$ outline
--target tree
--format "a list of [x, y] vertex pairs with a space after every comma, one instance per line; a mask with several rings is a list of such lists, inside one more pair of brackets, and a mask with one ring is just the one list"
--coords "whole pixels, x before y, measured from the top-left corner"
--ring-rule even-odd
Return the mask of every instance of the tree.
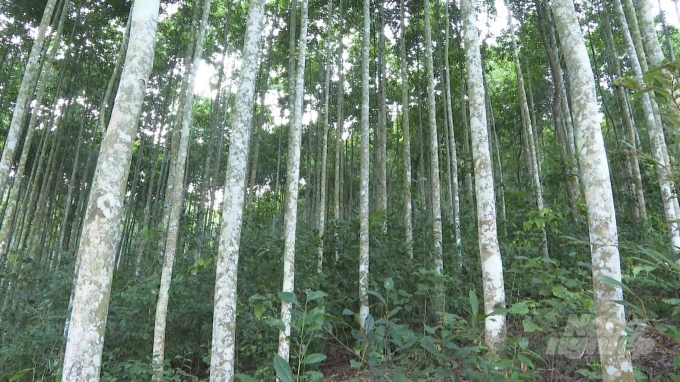
[[136, 1], [132, 14], [130, 41], [118, 91], [106, 135], [103, 140], [85, 216], [84, 225], [78, 250], [79, 264], [64, 358], [62, 380], [66, 382], [79, 380], [98, 381], [99, 376], [113, 272], [115, 240], [118, 234], [126, 182], [131, 162], [131, 151], [146, 88], [146, 82], [151, 72], [153, 61], [160, 0]]
[[204, 0], [204, 3], [196, 2], [193, 7], [203, 9], [192, 63], [185, 75], [189, 76], [185, 93], [183, 97], [181, 131], [177, 156], [170, 171], [169, 180], [173, 182], [170, 194], [170, 213], [165, 245], [163, 264], [157, 303], [154, 330], [153, 357], [154, 371], [153, 380], [160, 381], [163, 377], [163, 364], [165, 345], [165, 333], [170, 284], [172, 279], [172, 272], [178, 244], [180, 216], [183, 209], [184, 183], [192, 119], [194, 89], [199, 65], [202, 58], [204, 42], [211, 5], [211, 0]]
[[260, 53], [260, 43], [264, 17], [264, 0], [251, 0], [249, 5], [243, 52], [243, 60], [235, 102], [225, 186], [225, 198], [222, 210], [222, 218], [218, 252], [216, 263], [216, 273], [210, 373], [210, 380], [214, 382], [233, 381], [236, 350], [236, 296], [240, 241], [242, 226], [243, 208], [245, 200], [246, 174], [255, 91], [256, 75]]
[[[297, 209], [299, 186], [300, 158], [302, 125], [305, 67], [306, 59], [308, 7], [308, 0], [302, 0], [301, 7], [300, 36], [298, 45], [299, 51], [295, 87], [295, 102], [292, 108], [292, 120], [289, 133], [289, 142], [287, 167], [284, 227], [284, 241], [283, 292], [292, 294], [294, 290], [295, 262], [295, 248], [297, 221]], [[288, 339], [290, 335], [291, 313], [291, 303], [282, 300], [281, 317], [286, 329], [279, 333], [279, 346], [278, 353], [285, 361], [289, 360], [290, 344]]]
[[596, 92], [592, 69], [578, 19], [572, 1], [568, 0], [553, 0], [552, 8], [568, 73], [573, 102], [573, 112], [579, 146], [580, 165], [587, 207], [592, 259], [593, 285], [595, 300], [596, 326], [603, 379], [605, 381], [634, 381], [631, 358], [624, 341], [618, 341], [621, 336], [626, 337], [624, 305], [616, 303], [624, 298], [620, 287], [606, 281], [605, 276], [621, 282], [620, 258], [618, 248], [618, 237], [609, 170], [601, 128]]
[[369, 60], [370, 38], [370, 0], [364, 0], [363, 7], [363, 18], [361, 80], [361, 112], [360, 123], [361, 129], [360, 170], [360, 196], [359, 205], [360, 209], [359, 254], [359, 291], [360, 309], [359, 316], [362, 329], [369, 314], [368, 284], [369, 268], [369, 163], [370, 159], [369, 144]]
[[[10, 168], [15, 156], [22, 130], [22, 126], [26, 111], [33, 93], [33, 85], [39, 73], [39, 60], [43, 50], [43, 46], [45, 38], [45, 34], [56, 5], [56, 0], [49, 0], [46, 4], [42, 19], [30, 53], [25, 68], [9, 128], [8, 133], [0, 160], [0, 194], [4, 195], [5, 188], [7, 183], [10, 172]], [[0, 242], [0, 258], [2, 258], [7, 249], [8, 243], [4, 242]]]
[[427, 75], [427, 89], [428, 119], [430, 131], [430, 175], [432, 206], [432, 224], [434, 244], [434, 255], [435, 269], [439, 274], [443, 274], [442, 224], [441, 219], [441, 196], [439, 172], [439, 154], [438, 137], [436, 119], [436, 113], [434, 74], [432, 52], [432, 41], [430, 21], [430, 9], [429, 0], [425, 0], [424, 12], [425, 52]]
[[487, 316], [485, 320], [485, 340], [490, 349], [495, 352], [496, 347], [504, 341], [506, 329], [505, 322], [505, 315], [489, 315], [498, 307], [503, 307], [505, 300], [505, 293], [503, 279], [503, 268], [497, 234], [495, 196], [493, 180], [493, 169], [489, 150], [481, 59], [476, 21], [476, 0], [461, 0], [461, 6], [466, 62], [468, 77], [467, 81], [469, 94], [470, 124], [472, 135], [472, 148], [475, 178], [475, 187], [478, 228], [478, 239], [482, 268], [482, 275], [484, 290], [484, 309]]
[[412, 209], [411, 186], [412, 181], [411, 160], [410, 140], [409, 117], [410, 100], [409, 99], [409, 87], [407, 67], [406, 32], [406, 9], [405, 0], [400, 0], [400, 7], [401, 20], [400, 29], [400, 64], [402, 95], [402, 129], [404, 140], [403, 145], [404, 187], [403, 191], [404, 205], [404, 217], [405, 237], [408, 247], [409, 258], [413, 260], [413, 240]]

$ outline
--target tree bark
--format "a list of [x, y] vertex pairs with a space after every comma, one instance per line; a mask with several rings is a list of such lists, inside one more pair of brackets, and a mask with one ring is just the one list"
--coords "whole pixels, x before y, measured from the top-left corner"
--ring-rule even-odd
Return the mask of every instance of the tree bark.
[[369, 62], [370, 36], [370, 0], [364, 0], [363, 5], [362, 61], [362, 88], [361, 92], [362, 96], [360, 124], [361, 130], [360, 168], [359, 207], [360, 212], [359, 251], [359, 296], [360, 304], [359, 319], [361, 327], [364, 328], [365, 321], [369, 314], [368, 282], [369, 270], [369, 167], [370, 163], [369, 140]]
[[[300, 36], [298, 44], [298, 57], [295, 88], [295, 100], [289, 133], [286, 183], [284, 232], [283, 292], [294, 293], [294, 277], [296, 229], [298, 212], [297, 208], [299, 189], [300, 157], [302, 125], [304, 88], [306, 60], [308, 8], [308, 0], [302, 0], [301, 5]], [[289, 361], [290, 345], [288, 338], [291, 333], [291, 304], [283, 301], [281, 307], [281, 319], [285, 326], [285, 330], [279, 332], [279, 342], [278, 353], [284, 360]]]
[[600, 111], [598, 106], [594, 78], [585, 43], [573, 3], [569, 0], [552, 0], [552, 7], [569, 76], [571, 91], [579, 96], [571, 98], [579, 148], [580, 164], [586, 199], [592, 257], [593, 289], [595, 298], [596, 326], [603, 381], [634, 381], [634, 375], [630, 353], [626, 350], [625, 341], [619, 342], [621, 336], [626, 337], [624, 306], [615, 302], [623, 299], [622, 289], [603, 280], [601, 276], [607, 276], [621, 282], [621, 274], [616, 221], [609, 169], [600, 123]]
[[[487, 315], [494, 311], [499, 304], [502, 309], [505, 302], [505, 294], [503, 280], [503, 268], [497, 234], [495, 201], [492, 166], [488, 140], [481, 59], [477, 29], [476, 0], [461, 0], [461, 9], [467, 70], [470, 112], [470, 124], [473, 140], [472, 151], [474, 163], [476, 200], [478, 227], [478, 241], [481, 260], [484, 295], [484, 308]], [[505, 315], [495, 315], [485, 318], [485, 340], [488, 347], [494, 351], [504, 342], [506, 330]]]
[[210, 373], [210, 382], [233, 382], [236, 350], [236, 296], [240, 238], [242, 226], [243, 208], [245, 200], [246, 173], [255, 90], [256, 74], [260, 51], [260, 43], [264, 17], [264, 0], [251, 0], [249, 8], [245, 36], [241, 71], [233, 115], [225, 187], [220, 238], [216, 266], [216, 276]]
[[[0, 161], [0, 195], [4, 195], [5, 188], [8, 180], [11, 164], [14, 159], [21, 135], [23, 122], [31, 98], [33, 94], [33, 86], [39, 73], [39, 61], [43, 48], [45, 38], [45, 34], [56, 5], [56, 0], [48, 0], [46, 4], [42, 19], [39, 27], [24, 70], [24, 74], [22, 79], [5, 143]], [[6, 243], [0, 243], [0, 252], [6, 250]]]
[[160, 0], [135, 1], [133, 7], [129, 48], [110, 122], [102, 146], [88, 204], [79, 250], [80, 262], [75, 290], [64, 359], [62, 381], [99, 381], [105, 329], [113, 273], [114, 245], [119, 229], [124, 189], [131, 162], [131, 151], [143, 102], [146, 84], [152, 68]]

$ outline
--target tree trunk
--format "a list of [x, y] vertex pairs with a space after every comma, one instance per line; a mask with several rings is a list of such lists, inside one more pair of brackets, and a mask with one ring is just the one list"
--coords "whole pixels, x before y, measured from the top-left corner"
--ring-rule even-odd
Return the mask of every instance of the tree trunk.
[[324, 90], [323, 131], [321, 146], [321, 164], [320, 191], [318, 215], [318, 235], [319, 239], [317, 271], [321, 275], [323, 266], [324, 234], [325, 230], [326, 208], [327, 172], [328, 150], [329, 118], [330, 79], [332, 57], [330, 47], [331, 35], [331, 31], [333, 23], [333, 1], [329, 0], [328, 5], [327, 37], [325, 54], [326, 62]]
[[[539, 216], [542, 216], [544, 205], [543, 193], [540, 178], [540, 171], [538, 163], [538, 157], [534, 135], [534, 128], [533, 124], [535, 119], [531, 115], [524, 86], [524, 80], [521, 68], [517, 44], [515, 38], [514, 24], [512, 14], [508, 13], [508, 22], [510, 29], [511, 39], [513, 50], [516, 75], [518, 86], [519, 99], [522, 123], [524, 127], [523, 134], [527, 142], [529, 169], [532, 175], [536, 205]], [[547, 235], [545, 222], [541, 219], [540, 227], [541, 233], [541, 241], [540, 246], [543, 257], [549, 258]], [[506, 2], [509, 8], [509, 4]]]
[[[39, 73], [39, 61], [43, 48], [45, 38], [45, 34], [56, 5], [56, 0], [48, 0], [45, 7], [45, 10], [26, 64], [9, 128], [0, 160], [0, 196], [4, 194], [5, 188], [8, 181], [10, 170], [22, 132], [23, 121], [33, 93], [33, 86]], [[0, 252], [6, 249], [5, 244], [0, 243]]]
[[434, 244], [434, 255], [435, 269], [439, 274], [443, 274], [442, 224], [441, 221], [441, 196], [439, 172], [439, 157], [438, 136], [436, 122], [436, 110], [434, 82], [434, 74], [432, 52], [432, 44], [429, 0], [425, 0], [424, 12], [425, 52], [427, 75], [427, 96], [430, 137], [430, 180], [432, 204], [432, 224]]
[[[648, 93], [641, 93], [644, 114], [651, 147], [651, 153], [654, 160], [662, 198], [664, 214], [668, 225], [668, 229], [671, 241], [674, 248], [680, 248], [680, 235], [678, 231], [678, 227], [675, 204], [674, 187], [669, 175], [668, 162], [664, 153], [666, 153], [665, 139], [662, 126], [657, 124], [650, 98]], [[620, 0], [614, 0], [615, 11], [618, 18], [624, 40], [636, 80], [640, 83], [643, 83], [643, 69], [640, 67], [643, 60], [638, 57], [634, 44]]]
[[[308, 0], [302, 0], [301, 5], [300, 36], [298, 44], [299, 52], [297, 67], [295, 89], [295, 100], [289, 134], [287, 165], [285, 206], [284, 235], [283, 293], [294, 293], [294, 278], [296, 226], [298, 213], [297, 208], [299, 188], [300, 158], [303, 108], [304, 84], [304, 78], [306, 63], [307, 33], [308, 7]], [[288, 338], [291, 333], [291, 305], [283, 300], [281, 308], [281, 319], [285, 326], [285, 330], [279, 332], [279, 344], [278, 353], [284, 360], [289, 361], [290, 345]]]
[[493, 180], [493, 174], [486, 123], [485, 101], [480, 50], [477, 30], [476, 1], [472, 0], [461, 0], [461, 9], [466, 60], [468, 75], [468, 82], [470, 113], [470, 125], [473, 139], [472, 152], [474, 161], [476, 201], [478, 226], [478, 239], [482, 268], [482, 274], [484, 291], [485, 327], [485, 340], [489, 348], [494, 351], [504, 342], [506, 330], [505, 321], [505, 315], [488, 316], [499, 304], [502, 309], [505, 302], [505, 294], [503, 280], [503, 269], [497, 235], [495, 198]]
[[251, 0], [249, 7], [243, 53], [243, 60], [233, 113], [222, 215], [222, 222], [216, 266], [216, 276], [210, 373], [210, 382], [233, 382], [236, 350], [236, 296], [240, 238], [241, 234], [248, 153], [250, 137], [250, 127], [252, 122], [257, 66], [260, 53], [260, 43], [264, 17], [264, 0]]
[[[628, 99], [628, 95], [624, 87], [619, 86], [615, 86], [615, 91], [621, 105], [621, 113], [625, 130], [625, 136], [631, 148], [625, 151], [629, 153], [627, 156], [633, 183], [633, 193], [635, 202], [636, 214], [640, 221], [646, 221], [647, 217], [646, 204], [637, 152], [639, 148], [636, 141], [637, 130], [627, 104]], [[611, 62], [616, 77], [623, 78], [619, 58], [611, 28], [611, 22], [609, 18], [609, 12], [605, 10], [602, 14], [603, 25], [605, 32], [605, 42], [610, 52]]]
[[205, 0], [202, 5], [198, 1], [193, 5], [203, 11], [196, 41], [192, 63], [187, 70], [187, 86], [181, 113], [182, 119], [182, 126], [177, 155], [170, 170], [168, 190], [165, 200], [170, 200], [170, 212], [165, 245], [163, 264], [155, 316], [153, 348], [153, 364], [154, 372], [152, 380], [157, 381], [163, 380], [163, 366], [165, 342], [165, 333], [169, 292], [175, 255], [177, 250], [179, 235], [179, 226], [183, 203], [184, 185], [192, 119], [194, 88], [199, 65], [202, 58], [203, 48], [211, 6], [211, 0]]
[[359, 319], [362, 330], [369, 313], [369, 300], [368, 296], [369, 284], [369, 170], [370, 163], [369, 138], [369, 62], [370, 36], [370, 0], [364, 0], [363, 5], [362, 66], [362, 96], [360, 124], [361, 128], [360, 176], [360, 185], [359, 189], [360, 197], [359, 203], [360, 215], [359, 248], [359, 296], [360, 304]]
[[[409, 127], [409, 87], [407, 67], [407, 56], [405, 30], [406, 28], [406, 7], [405, 0], [400, 0], [400, 12], [401, 16], [400, 33], [400, 63], [402, 94], [402, 115], [403, 145], [403, 162], [404, 170], [403, 189], [404, 217], [405, 237], [408, 250], [409, 258], [413, 260], [413, 237], [412, 214], [411, 185], [412, 181], [411, 166], [410, 132]], [[447, 74], [448, 72], [448, 62], [447, 64]]]
[[625, 341], [619, 342], [621, 336], [626, 336], [624, 306], [615, 302], [623, 299], [622, 289], [603, 280], [601, 276], [607, 276], [621, 282], [621, 276], [617, 229], [609, 171], [604, 142], [602, 135], [593, 73], [580, 26], [573, 3], [569, 0], [553, 0], [552, 7], [568, 71], [571, 91], [578, 95], [572, 103], [579, 147], [580, 163], [586, 199], [592, 257], [593, 285], [595, 300], [596, 326], [603, 379], [605, 381], [634, 381], [631, 354], [626, 350]]
[[159, 7], [159, 0], [135, 1], [132, 14], [131, 39], [111, 120], [104, 138], [88, 204], [79, 250], [80, 263], [75, 290], [65, 352], [62, 381], [99, 381], [106, 320], [112, 282], [115, 239], [119, 230], [123, 195], [131, 160], [131, 150], [144, 97], [146, 83], [152, 68]]

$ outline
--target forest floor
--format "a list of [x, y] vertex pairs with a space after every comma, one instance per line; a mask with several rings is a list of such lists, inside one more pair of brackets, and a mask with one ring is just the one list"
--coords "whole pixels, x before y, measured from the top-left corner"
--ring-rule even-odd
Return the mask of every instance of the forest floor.
[[[675, 358], [680, 354], [680, 343], [668, 338], [657, 332], [650, 332], [637, 337], [633, 349], [632, 354], [635, 367], [646, 374], [649, 381], [672, 372], [676, 374], [680, 373], [680, 367], [672, 365]], [[321, 367], [326, 381], [335, 382], [348, 382], [352, 381], [365, 382], [373, 382], [389, 380], [389, 372], [385, 373], [385, 377], [372, 376], [369, 370], [358, 370], [350, 367], [350, 360], [357, 358], [348, 349], [331, 343], [327, 349], [328, 358]], [[589, 380], [589, 378], [581, 374], [579, 370], [588, 369], [591, 364], [596, 361], [597, 354], [583, 356], [577, 359], [570, 359], [560, 355], [553, 356], [542, 354], [544, 362], [542, 368], [537, 362], [536, 367], [541, 368], [539, 380], [549, 382], [568, 382]], [[464, 376], [460, 375], [457, 381], [469, 381]], [[434, 382], [442, 382], [446, 379], [430, 379]], [[661, 381], [671, 381], [671, 379], [661, 377]]]

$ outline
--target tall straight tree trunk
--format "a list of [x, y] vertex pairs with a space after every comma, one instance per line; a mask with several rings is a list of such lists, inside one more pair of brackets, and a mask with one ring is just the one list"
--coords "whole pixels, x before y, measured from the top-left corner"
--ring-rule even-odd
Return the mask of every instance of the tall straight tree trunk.
[[[125, 57], [127, 51], [132, 18], [128, 15], [128, 20], [124, 31], [114, 67], [103, 98], [100, 110], [98, 122], [102, 131], [106, 131], [109, 119], [109, 109], [111, 101], [111, 96], [114, 90], [114, 87], [122, 66], [123, 60]], [[132, 12], [131, 8], [130, 12]]]
[[592, 257], [593, 289], [595, 300], [596, 326], [603, 381], [634, 381], [634, 375], [630, 353], [626, 350], [625, 341], [620, 341], [621, 336], [626, 337], [624, 306], [615, 302], [623, 300], [623, 294], [620, 288], [605, 281], [601, 277], [606, 276], [621, 282], [621, 276], [617, 229], [609, 171], [604, 142], [602, 135], [594, 78], [585, 43], [573, 3], [569, 0], [552, 0], [552, 8], [563, 51], [569, 77], [571, 91], [579, 96], [573, 98], [574, 121], [576, 128], [579, 145], [580, 164], [586, 199]]
[[259, 60], [261, 35], [263, 29], [264, 11], [264, 0], [251, 0], [249, 7], [243, 51], [243, 61], [233, 115], [223, 204], [221, 229], [216, 266], [216, 276], [210, 373], [210, 382], [234, 382], [234, 372], [236, 349], [236, 298], [239, 251], [245, 193], [246, 174], [255, 89], [257, 66]]
[[461, 108], [461, 112], [463, 125], [462, 127], [463, 133], [464, 171], [465, 171], [464, 184], [465, 199], [469, 202], [473, 202], [473, 179], [472, 175], [473, 169], [473, 164], [471, 163], [472, 157], [470, 145], [470, 128], [467, 115], [468, 106], [465, 84], [466, 84], [463, 70], [461, 65], [460, 74], [460, 86]]
[[152, 68], [156, 38], [156, 31], [160, 1], [156, 0], [135, 1], [132, 15], [130, 44], [110, 122], [103, 141], [86, 213], [78, 255], [80, 259], [73, 302], [73, 307], [69, 324], [63, 367], [62, 381], [99, 381], [105, 329], [112, 282], [115, 240], [119, 230], [126, 181], [130, 167], [132, 147], [142, 106], [148, 78]]
[[[412, 181], [411, 164], [410, 134], [409, 123], [409, 87], [407, 67], [407, 56], [405, 30], [406, 30], [406, 7], [405, 0], [400, 0], [400, 13], [401, 17], [400, 32], [400, 63], [402, 94], [402, 115], [403, 145], [403, 160], [404, 172], [403, 189], [404, 217], [405, 237], [408, 250], [409, 258], [413, 260], [413, 237], [412, 214], [412, 206], [411, 185]], [[448, 63], [447, 65], [447, 74], [448, 72]]]
[[199, 65], [202, 58], [203, 48], [211, 6], [211, 0], [205, 0], [201, 3], [197, 1], [194, 6], [202, 9], [202, 15], [194, 51], [193, 61], [187, 72], [188, 79], [182, 112], [182, 127], [176, 158], [171, 162], [175, 165], [170, 169], [169, 199], [171, 204], [165, 246], [163, 264], [155, 316], [153, 351], [153, 364], [154, 372], [152, 380], [157, 381], [163, 380], [163, 367], [167, 310], [174, 260], [178, 245], [180, 216], [182, 212], [185, 174], [190, 136], [190, 130], [192, 119], [194, 88]]
[[[304, 87], [306, 58], [307, 36], [308, 0], [302, 0], [301, 5], [300, 36], [298, 44], [299, 52], [297, 67], [295, 89], [295, 100], [289, 134], [289, 142], [287, 164], [284, 231], [284, 250], [283, 283], [282, 292], [294, 293], [294, 275], [296, 229], [298, 212], [297, 210], [299, 187], [300, 159]], [[290, 345], [288, 338], [291, 332], [291, 304], [284, 302], [281, 307], [281, 318], [285, 326], [285, 330], [279, 332], [279, 344], [278, 353], [284, 360], [289, 361]]]
[[364, 0], [363, 5], [362, 65], [362, 89], [361, 118], [360, 122], [361, 130], [360, 171], [359, 203], [360, 217], [359, 246], [359, 295], [360, 305], [359, 318], [361, 327], [365, 328], [364, 324], [369, 314], [369, 300], [368, 296], [369, 280], [369, 169], [370, 162], [369, 139], [369, 66], [370, 32], [370, 0]]
[[654, 16], [652, 13], [652, 7], [649, 0], [637, 0], [637, 8], [639, 19], [639, 26], [644, 42], [644, 46], [650, 65], [652, 68], [660, 65], [664, 59], [664, 55], [659, 42], [656, 31], [656, 26], [654, 20]]
[[[387, 208], [387, 182], [386, 159], [386, 120], [387, 116], [386, 95], [386, 79], [385, 38], [384, 33], [385, 21], [384, 0], [381, 0], [379, 5], [378, 16], [379, 21], [376, 26], [378, 37], [378, 42], [377, 53], [378, 57], [376, 71], [378, 75], [378, 123], [375, 132], [375, 140], [374, 144], [375, 162], [374, 170], [375, 178], [375, 210], [385, 212]], [[383, 224], [384, 231], [388, 227]]]
[[[540, 179], [540, 173], [536, 143], [534, 136], [534, 127], [535, 117], [532, 118], [530, 112], [524, 85], [524, 80], [519, 58], [518, 48], [517, 46], [512, 13], [508, 12], [508, 23], [509, 25], [513, 50], [516, 75], [518, 86], [519, 99], [522, 123], [524, 127], [523, 131], [527, 142], [529, 169], [531, 171], [534, 189], [534, 193], [538, 214], [542, 214], [545, 205], [544, 203], [542, 187]], [[545, 222], [541, 219], [540, 229], [541, 231], [541, 241], [540, 246], [543, 257], [549, 258], [547, 235]], [[509, 3], [505, 2], [509, 9]]]
[[327, 173], [328, 149], [329, 119], [330, 78], [332, 66], [331, 64], [332, 60], [330, 46], [333, 15], [333, 1], [329, 0], [328, 5], [327, 37], [325, 55], [326, 63], [324, 88], [323, 133], [321, 145], [321, 168], [320, 191], [318, 218], [318, 229], [319, 241], [317, 270], [321, 275], [323, 266], [324, 235], [325, 231], [326, 207]]
[[449, 17], [449, 0], [445, 0], [445, 5], [445, 42], [444, 46], [445, 48], [444, 66], [445, 70], [445, 83], [446, 105], [445, 110], [448, 123], [449, 132], [450, 160], [451, 164], [448, 170], [451, 174], [450, 185], [451, 189], [453, 213], [454, 239], [460, 255], [462, 242], [460, 222], [460, 194], [459, 187], [458, 164], [457, 151], [454, 131], [451, 88], [451, 82], [449, 58], [449, 30], [450, 26]]
[[[637, 129], [634, 123], [633, 118], [627, 106], [628, 95], [625, 89], [620, 86], [616, 86], [615, 91], [621, 105], [622, 117], [625, 130], [626, 141], [633, 148], [629, 150], [628, 161], [630, 163], [633, 187], [634, 198], [636, 202], [637, 216], [642, 221], [647, 221], [646, 203], [637, 153], [638, 146], [636, 140]], [[602, 14], [603, 25], [605, 32], [605, 41], [612, 58], [611, 61], [616, 77], [622, 78], [622, 72], [618, 54], [614, 40], [609, 17], [609, 12], [605, 10]]]
[[[555, 132], [557, 137], [561, 136], [563, 141], [559, 146], [562, 159], [567, 169], [567, 194], [570, 213], [574, 221], [578, 221], [580, 214], [576, 200], [580, 198], [580, 189], [577, 162], [574, 149], [567, 137], [566, 118], [571, 118], [570, 115], [563, 115], [562, 90], [564, 86], [562, 75], [562, 71], [558, 57], [557, 47], [549, 42], [546, 30], [544, 11], [542, 0], [535, 0], [539, 35], [547, 55], [554, 87], [552, 110]], [[554, 26], [550, 25], [551, 30]]]
[[180, 96], [177, 103], [178, 107], [172, 126], [171, 135], [170, 153], [167, 159], [168, 163], [168, 169], [165, 181], [164, 207], [162, 210], [162, 233], [158, 244], [160, 248], [164, 248], [169, 228], [169, 222], [172, 209], [172, 201], [171, 199], [174, 194], [173, 189], [176, 183], [173, 178], [176, 173], [174, 170], [177, 166], [176, 162], [179, 158], [180, 143], [183, 129], [183, 114], [187, 100], [186, 98], [189, 93], [193, 94], [193, 89], [189, 89], [189, 82], [194, 59], [194, 49], [196, 46], [196, 35], [199, 29], [199, 24], [202, 8], [198, 6], [194, 6], [190, 32], [186, 55], [184, 59], [184, 71], [182, 77], [182, 83], [180, 91]]
[[334, 197], [333, 204], [335, 224], [334, 230], [335, 246], [335, 262], [339, 261], [339, 244], [338, 223], [340, 219], [341, 183], [344, 174], [341, 170], [341, 164], [343, 149], [344, 117], [344, 84], [343, 53], [344, 49], [342, 40], [344, 35], [343, 31], [344, 25], [344, 14], [343, 10], [344, 4], [344, 0], [340, 0], [338, 15], [339, 22], [338, 33], [337, 63], [339, 80], [337, 90], [337, 106], [336, 143], [335, 148], [334, 177]]
[[[470, 124], [473, 142], [472, 152], [474, 162], [479, 251], [481, 259], [484, 294], [484, 308], [487, 315], [496, 309], [496, 305], [504, 306], [505, 298], [503, 275], [503, 269], [497, 235], [496, 212], [491, 156], [489, 150], [481, 58], [477, 29], [476, 0], [461, 0], [461, 10], [466, 61], [468, 76], [468, 82], [470, 113]], [[504, 341], [506, 332], [505, 315], [495, 315], [485, 318], [485, 340], [489, 348], [493, 351]]]
[[[666, 20], [666, 12], [662, 9], [662, 5], [661, 0], [658, 0], [659, 13], [659, 17], [662, 27], [666, 44], [666, 48], [668, 49], [669, 54], [669, 58], [671, 61], [675, 61], [675, 56]], [[644, 5], [643, 3], [639, 5]]]
[[434, 74], [432, 52], [432, 44], [429, 0], [425, 0], [424, 14], [425, 20], [424, 26], [425, 38], [425, 52], [427, 76], [427, 83], [428, 119], [430, 131], [430, 180], [432, 204], [432, 224], [434, 244], [434, 255], [435, 269], [439, 274], [443, 273], [442, 225], [441, 220], [441, 196], [439, 172], [439, 157], [438, 136], [436, 122], [436, 110], [434, 82]]
[[[64, 4], [52, 45], [47, 53], [42, 72], [36, 91], [35, 104], [27, 129], [19, 162], [8, 197], [3, 217], [3, 223], [0, 229], [0, 260], [6, 255], [12, 238], [13, 224], [18, 202], [27, 162], [31, 150], [33, 134], [37, 125], [43, 98], [45, 94], [47, 84], [51, 75], [52, 68], [56, 54], [61, 42], [61, 36], [71, 2], [67, 0]], [[59, 76], [57, 90], [57, 94], [60, 94], [64, 71]]]
[[[657, 124], [650, 98], [648, 93], [642, 93], [641, 97], [643, 106], [644, 115], [650, 142], [652, 158], [654, 159], [659, 184], [661, 192], [664, 214], [668, 227], [671, 243], [675, 249], [680, 248], [680, 234], [678, 231], [678, 225], [675, 206], [676, 200], [674, 194], [674, 187], [669, 173], [664, 133], [661, 125]], [[642, 59], [638, 57], [623, 9], [622, 5], [620, 0], [614, 0], [613, 4], [617, 15], [626, 47], [636, 80], [640, 83], [643, 83], [643, 70], [641, 66]]]
[[[4, 195], [5, 188], [8, 180], [11, 165], [15, 155], [22, 132], [23, 121], [33, 93], [33, 86], [39, 73], [39, 61], [42, 53], [46, 30], [50, 23], [56, 4], [56, 0], [48, 0], [46, 4], [42, 19], [35, 38], [24, 70], [24, 74], [21, 83], [5, 143], [0, 161], [0, 196]], [[0, 250], [4, 250], [3, 246], [0, 242]]]

